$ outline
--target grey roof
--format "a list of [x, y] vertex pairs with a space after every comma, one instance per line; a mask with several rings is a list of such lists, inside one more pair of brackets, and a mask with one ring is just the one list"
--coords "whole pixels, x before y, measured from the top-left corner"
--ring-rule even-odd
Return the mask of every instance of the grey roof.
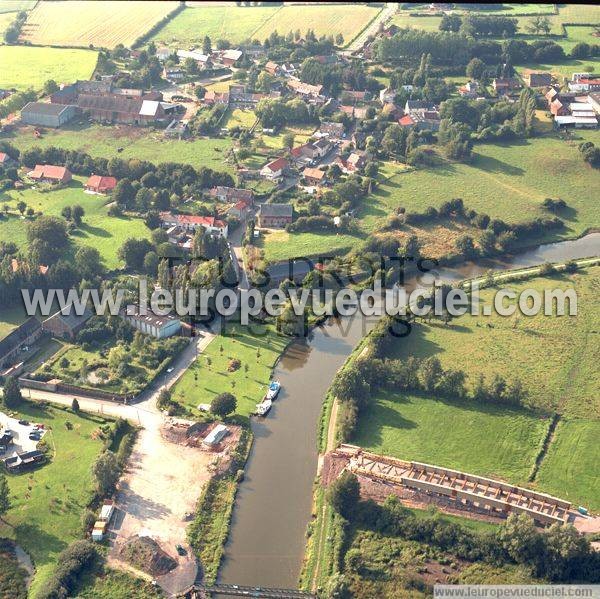
[[73, 330], [90, 319], [93, 314], [91, 310], [86, 307], [82, 315], [77, 315], [71, 303], [70, 305], [57, 312], [44, 321], [44, 323], [57, 319], [61, 321], [71, 330]]
[[58, 116], [70, 106], [68, 105], [37, 102], [30, 102], [22, 109], [21, 113], [35, 113], [39, 114], [48, 115]]
[[41, 324], [35, 317], [31, 317], [24, 323], [18, 327], [1, 340], [0, 341], [0, 359], [12, 352], [30, 336], [41, 328]]
[[293, 209], [292, 205], [288, 204], [262, 204], [260, 210], [260, 216], [283, 217], [292, 217], [293, 213]]

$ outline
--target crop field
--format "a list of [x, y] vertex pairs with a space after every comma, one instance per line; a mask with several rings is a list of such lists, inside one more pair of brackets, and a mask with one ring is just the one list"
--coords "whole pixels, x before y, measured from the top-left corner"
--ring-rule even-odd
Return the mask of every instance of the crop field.
[[97, 52], [91, 50], [18, 46], [12, 46], [2, 45], [0, 49], [0, 88], [15, 88], [21, 91], [29, 88], [40, 89], [47, 80], [52, 79], [59, 83], [64, 82], [71, 82], [78, 79], [90, 79], [96, 67]]
[[507, 479], [516, 484], [526, 482], [550, 421], [521, 409], [511, 409], [494, 405], [478, 405], [468, 401], [452, 400], [440, 400], [424, 396], [378, 393], [368, 408], [360, 418], [357, 433], [352, 439], [352, 443], [378, 453], [462, 470], [485, 476], [493, 476]]
[[[389, 212], [401, 205], [410, 211], [423, 211], [430, 206], [438, 207], [443, 201], [462, 197], [467, 207], [511, 222], [518, 222], [549, 214], [540, 207], [546, 197], [563, 198], [570, 208], [559, 215], [568, 225], [564, 237], [579, 234], [600, 222], [600, 205], [594, 199], [592, 188], [600, 184], [600, 173], [588, 167], [582, 160], [575, 141], [570, 143], [553, 136], [511, 143], [483, 144], [474, 146], [473, 161], [468, 164], [443, 161], [439, 167], [403, 172], [396, 175], [377, 189], [374, 194], [374, 209]], [[598, 132], [592, 132], [589, 138], [600, 140]]]
[[34, 44], [85, 47], [91, 46], [113, 48], [120, 43], [128, 47], [177, 7], [177, 2], [147, 2], [135, 1], [121, 2], [109, 0], [98, 2], [83, 0], [59, 0], [51, 2], [39, 2], [28, 18], [22, 29], [20, 40]]
[[[595, 332], [600, 325], [600, 311], [597, 297], [600, 284], [600, 267], [592, 267], [568, 276], [563, 274], [552, 277], [531, 279], [524, 282], [502, 285], [514, 290], [535, 289], [541, 293], [547, 289], [576, 289], [578, 316], [549, 317], [542, 314], [530, 317], [516, 315], [509, 318], [495, 314], [489, 317], [466, 315], [454, 320], [450, 326], [431, 324], [416, 324], [407, 342], [398, 341], [396, 356], [402, 359], [410, 355], [421, 357], [436, 355], [445, 367], [460, 367], [468, 376], [467, 385], [474, 385], [480, 372], [489, 377], [499, 374], [509, 380], [518, 375], [529, 395], [529, 404], [548, 410], [557, 410], [566, 416], [579, 418], [588, 417], [600, 418], [600, 401], [595, 390], [600, 384], [600, 375], [596, 366], [600, 359], [600, 347], [594, 342]], [[481, 292], [481, 301], [491, 302], [492, 291]]]
[[313, 30], [316, 36], [342, 34], [346, 44], [353, 40], [369, 23], [380, 12], [379, 8], [364, 5], [339, 4], [335, 5], [287, 5], [282, 8], [269, 20], [261, 27], [253, 33], [252, 38], [263, 40], [275, 31], [282, 35], [299, 30], [303, 36], [309, 29]]
[[86, 194], [82, 191], [84, 178], [74, 178], [72, 183], [64, 188], [47, 192], [32, 189], [14, 190], [0, 195], [0, 204], [8, 206], [11, 211], [7, 218], [0, 220], [0, 236], [3, 241], [11, 241], [23, 248], [26, 244], [26, 220], [16, 214], [16, 204], [21, 200], [36, 211], [41, 211], [45, 214], [59, 216], [64, 207], [79, 204], [85, 209], [82, 226], [71, 234], [76, 245], [86, 245], [98, 249], [107, 268], [117, 268], [120, 264], [116, 254], [119, 248], [128, 237], [149, 237], [150, 232], [141, 220], [124, 216], [120, 217], [109, 216], [106, 204], [108, 198], [104, 196]]
[[33, 127], [23, 127], [7, 139], [22, 151], [38, 145], [43, 148], [53, 146], [85, 152], [93, 156], [110, 158], [117, 157], [124, 159], [135, 158], [155, 163], [168, 162], [188, 163], [195, 167], [205, 166], [218, 171], [232, 172], [231, 165], [224, 163], [225, 152], [232, 146], [231, 139], [197, 138], [191, 141], [164, 138], [160, 132], [133, 126], [111, 126], [82, 124], [76, 124], [57, 129], [47, 129], [41, 138], [36, 138], [33, 134]]
[[0, 37], [3, 37], [6, 30], [14, 19], [14, 15], [11, 13], [0, 13]]
[[[192, 366], [185, 373], [173, 389], [173, 399], [198, 413], [197, 405], [204, 403], [208, 404], [220, 393], [229, 392], [237, 397], [237, 413], [246, 416], [252, 413], [266, 392], [273, 366], [290, 339], [277, 334], [272, 325], [241, 326], [229, 323], [229, 331], [213, 340]], [[231, 360], [235, 358], [241, 362], [238, 369], [232, 369]]]
[[566, 419], [559, 422], [552, 442], [538, 472], [536, 483], [543, 490], [572, 501], [576, 504], [581, 504], [595, 511], [600, 510], [600, 479], [597, 466], [599, 457], [598, 448], [598, 440], [600, 436], [600, 422], [596, 421]]
[[151, 38], [155, 43], [170, 46], [187, 46], [197, 44], [201, 44], [205, 36], [209, 36], [213, 44], [220, 39], [226, 39], [235, 45], [247, 39], [254, 39], [254, 32], [275, 15], [280, 7], [241, 7], [231, 6], [204, 6], [196, 8], [187, 8], [175, 16]]
[[81, 515], [92, 497], [92, 483], [91, 466], [103, 448], [103, 442], [98, 434], [98, 428], [107, 421], [90, 415], [77, 415], [60, 409], [39, 407], [26, 402], [19, 411], [19, 416], [33, 422], [41, 422], [52, 430], [43, 437], [49, 448], [50, 463], [27, 473], [8, 476], [12, 507], [0, 522], [0, 536], [14, 538], [32, 557], [36, 567], [36, 574], [30, 591], [34, 595], [41, 590], [55, 567], [58, 554], [71, 542], [81, 537]]

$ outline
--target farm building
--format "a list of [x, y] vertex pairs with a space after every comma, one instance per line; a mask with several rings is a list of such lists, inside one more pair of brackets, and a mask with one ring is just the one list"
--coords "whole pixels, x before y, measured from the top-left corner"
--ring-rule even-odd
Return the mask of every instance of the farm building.
[[21, 118], [23, 122], [27, 124], [57, 128], [73, 119], [77, 112], [77, 107], [71, 104], [66, 105], [58, 104], [35, 102], [30, 102], [21, 110]]
[[28, 172], [27, 176], [36, 181], [44, 183], [52, 183], [56, 184], [63, 183], [68, 183], [72, 178], [71, 172], [65, 167], [53, 165], [41, 165], [37, 164], [33, 171]]
[[242, 57], [243, 52], [238, 49], [228, 49], [221, 54], [220, 61], [222, 64], [229, 67], [235, 65], [238, 60]]
[[232, 202], [245, 201], [251, 204], [253, 201], [253, 191], [248, 189], [238, 188], [234, 188], [223, 186], [216, 186], [210, 190], [209, 194], [214, 197], [223, 202]]
[[132, 305], [121, 311], [121, 317], [135, 328], [141, 332], [159, 339], [169, 337], [178, 334], [181, 329], [181, 321], [176, 317], [169, 315], [157, 315], [148, 309], [146, 314], [141, 314], [139, 306]]
[[550, 73], [542, 72], [533, 72], [529, 73], [526, 79], [527, 85], [530, 87], [546, 87], [552, 84], [552, 76]]
[[117, 94], [100, 96], [80, 94], [77, 99], [77, 106], [93, 120], [102, 122], [130, 124], [138, 125], [169, 121], [180, 111], [180, 105], [140, 98], [133, 98]]
[[205, 229], [209, 232], [218, 234], [226, 238], [228, 233], [228, 224], [212, 216], [196, 216], [181, 214], [174, 214], [170, 212], [160, 212], [161, 225], [166, 228], [178, 227], [186, 231], [195, 231], [201, 227]]
[[283, 228], [287, 225], [292, 223], [293, 217], [293, 207], [289, 204], [262, 204], [258, 216], [258, 226], [264, 228]]
[[107, 193], [112, 191], [116, 187], [117, 181], [115, 177], [108, 176], [92, 175], [88, 180], [85, 185], [85, 189], [92, 192], [97, 193]]
[[58, 338], [69, 339], [73, 339], [84, 326], [93, 314], [90, 310], [86, 307], [81, 315], [76, 314], [72, 303], [43, 321], [42, 325], [42, 329], [47, 332]]

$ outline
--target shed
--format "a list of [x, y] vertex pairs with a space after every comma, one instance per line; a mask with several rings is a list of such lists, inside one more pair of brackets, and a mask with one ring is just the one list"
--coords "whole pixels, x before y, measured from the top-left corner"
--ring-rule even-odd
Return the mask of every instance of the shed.
[[49, 103], [35, 102], [29, 102], [21, 111], [21, 117], [23, 122], [27, 124], [51, 127], [59, 127], [73, 119], [76, 115], [77, 107], [74, 105], [66, 105]]
[[111, 501], [107, 503], [104, 503], [101, 509], [100, 513], [99, 520], [108, 523], [110, 520], [114, 512], [114, 505]]
[[220, 424], [215, 427], [212, 430], [203, 440], [203, 444], [210, 447], [216, 445], [228, 434], [229, 430], [224, 424]]

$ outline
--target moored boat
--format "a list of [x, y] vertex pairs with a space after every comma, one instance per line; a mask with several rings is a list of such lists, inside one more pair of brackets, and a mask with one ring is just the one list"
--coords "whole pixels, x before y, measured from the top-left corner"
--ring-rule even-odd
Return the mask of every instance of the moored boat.
[[275, 400], [281, 388], [281, 384], [277, 381], [272, 381], [269, 386], [266, 396], [266, 399], [273, 400]]

